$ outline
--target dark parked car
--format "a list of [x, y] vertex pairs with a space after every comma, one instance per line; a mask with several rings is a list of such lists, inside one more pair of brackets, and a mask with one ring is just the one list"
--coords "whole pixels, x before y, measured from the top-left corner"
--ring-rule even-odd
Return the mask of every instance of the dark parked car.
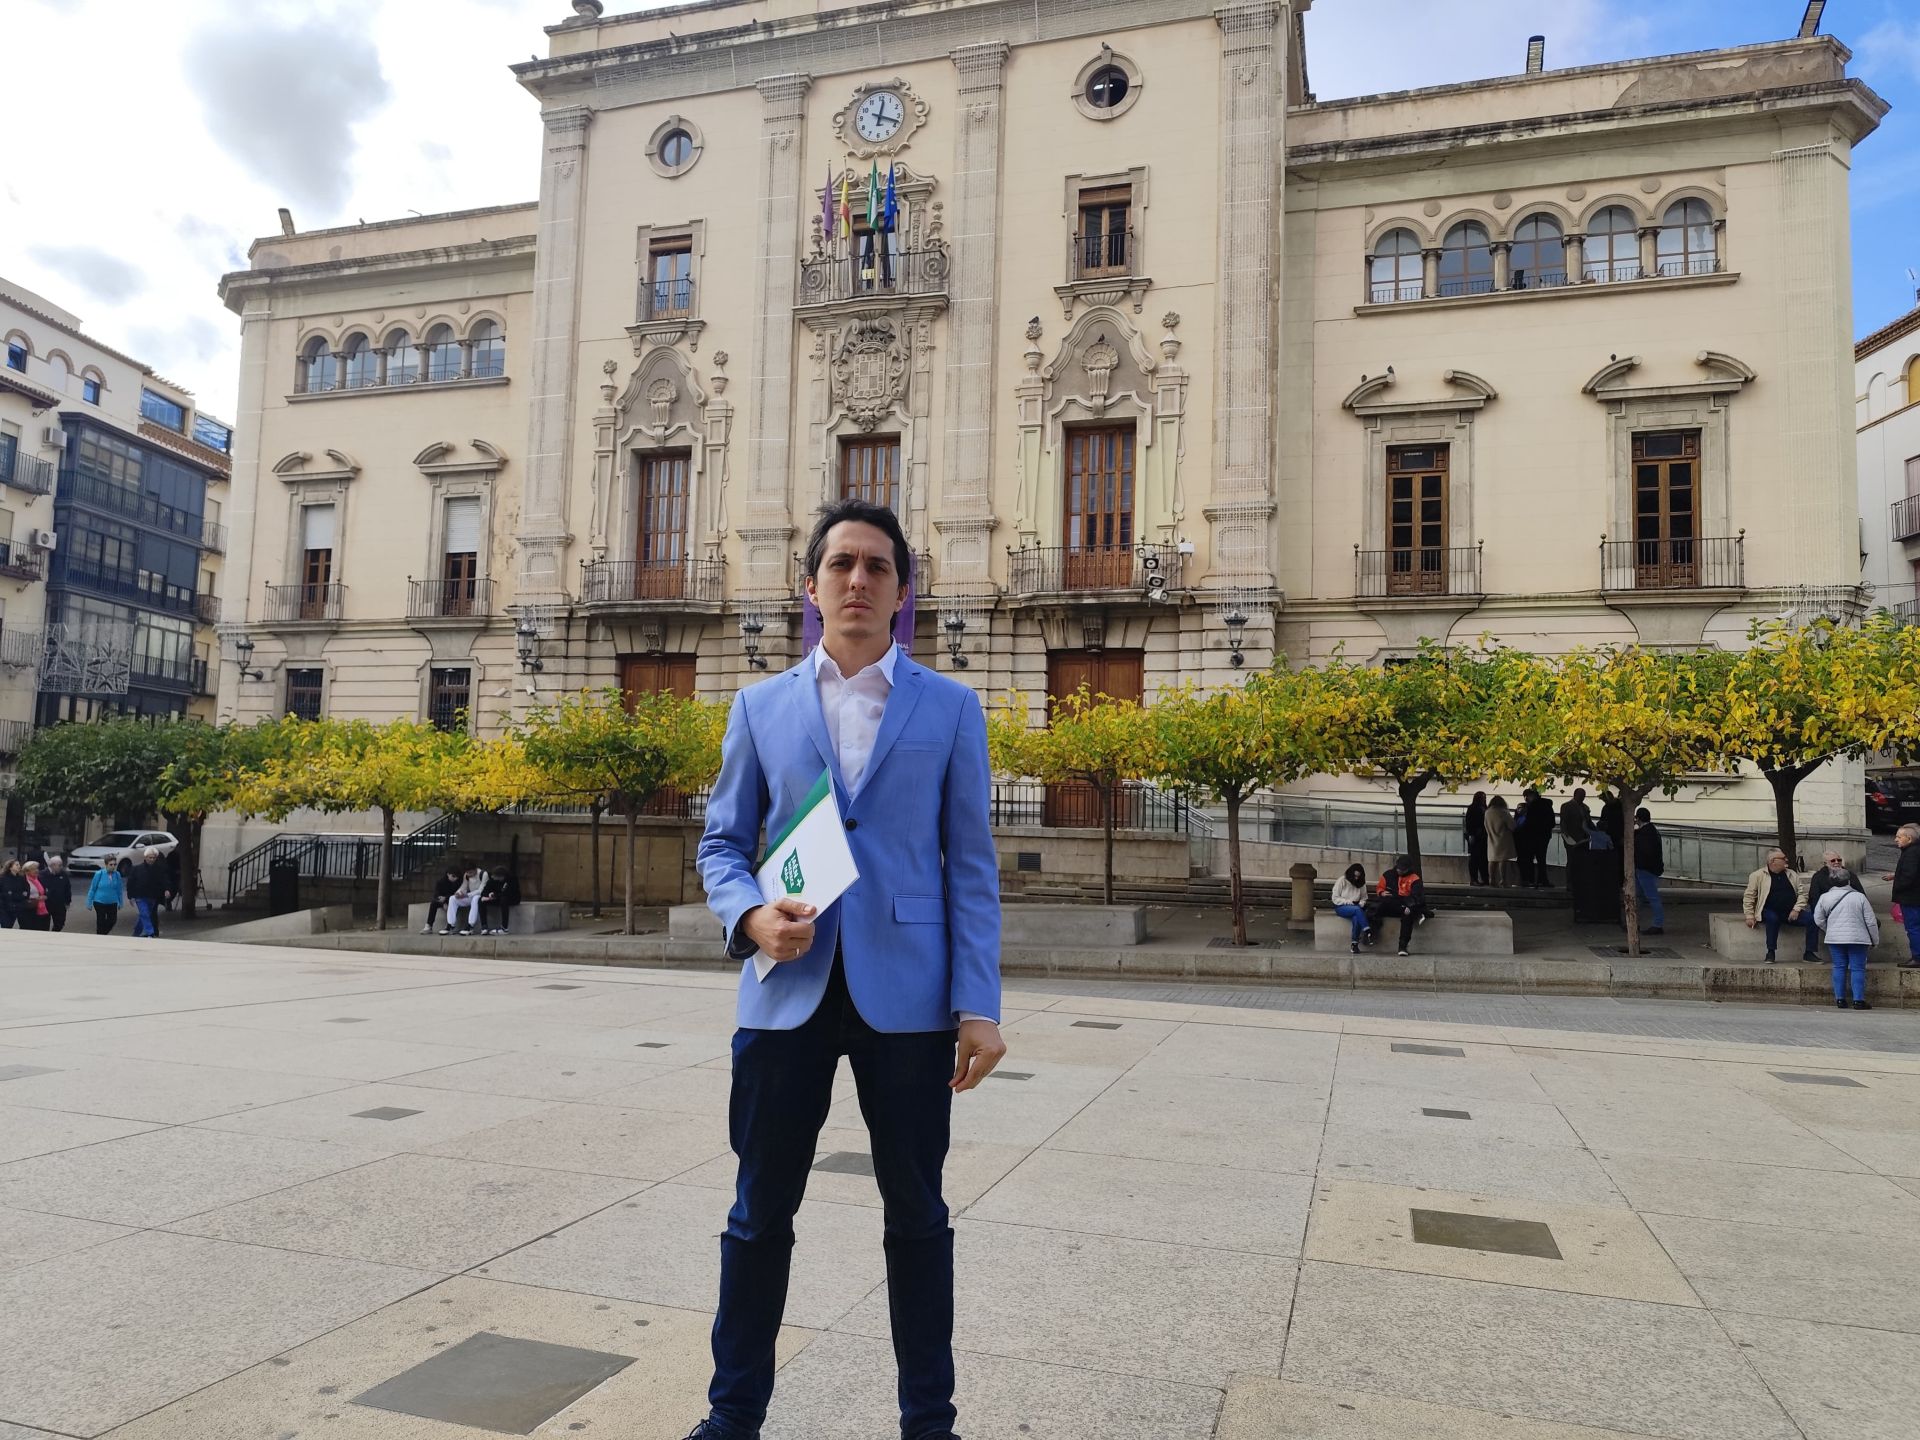
[[1920, 776], [1903, 774], [1867, 775], [1865, 783], [1865, 808], [1868, 828], [1875, 833], [1890, 833], [1902, 824], [1920, 820]]

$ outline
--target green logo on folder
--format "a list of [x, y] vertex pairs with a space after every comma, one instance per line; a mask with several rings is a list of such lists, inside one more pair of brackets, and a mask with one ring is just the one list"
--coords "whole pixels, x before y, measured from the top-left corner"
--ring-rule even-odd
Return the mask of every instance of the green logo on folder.
[[787, 893], [791, 895], [801, 893], [805, 883], [797, 850], [786, 859], [781, 868], [781, 881]]

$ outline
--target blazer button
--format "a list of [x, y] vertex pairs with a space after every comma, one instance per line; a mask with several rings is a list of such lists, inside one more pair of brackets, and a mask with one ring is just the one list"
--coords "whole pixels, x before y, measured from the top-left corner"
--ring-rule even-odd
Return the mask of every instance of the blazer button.
[[858, 828], [858, 823], [857, 819], [851, 818], [847, 818], [844, 823], [844, 827], [846, 831], [851, 832]]

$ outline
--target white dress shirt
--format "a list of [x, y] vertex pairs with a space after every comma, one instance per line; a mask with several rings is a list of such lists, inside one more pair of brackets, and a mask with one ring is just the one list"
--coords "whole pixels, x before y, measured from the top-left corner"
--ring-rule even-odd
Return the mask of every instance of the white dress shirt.
[[[817, 691], [829, 737], [835, 749], [843, 780], [850, 794], [858, 789], [865, 775], [891, 689], [900, 652], [897, 645], [890, 645], [882, 658], [847, 679], [836, 662], [821, 643], [813, 651]], [[985, 1018], [972, 1012], [956, 1012], [957, 1022]]]

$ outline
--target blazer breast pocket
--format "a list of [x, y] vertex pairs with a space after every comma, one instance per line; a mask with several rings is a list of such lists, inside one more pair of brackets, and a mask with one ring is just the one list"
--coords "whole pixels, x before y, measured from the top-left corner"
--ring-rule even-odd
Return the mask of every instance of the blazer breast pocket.
[[894, 918], [896, 923], [917, 924], [944, 924], [946, 920], [946, 901], [943, 895], [896, 895], [894, 899]]

